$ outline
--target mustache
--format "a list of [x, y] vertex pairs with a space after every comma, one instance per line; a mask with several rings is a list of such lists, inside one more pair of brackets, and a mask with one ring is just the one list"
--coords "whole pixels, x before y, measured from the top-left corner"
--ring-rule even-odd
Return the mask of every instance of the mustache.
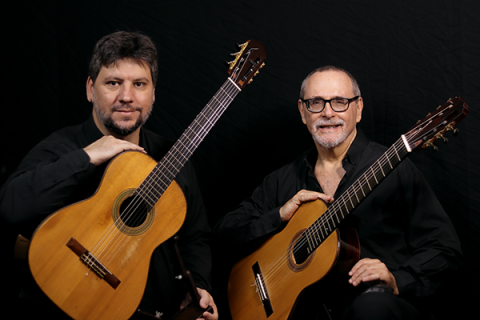
[[112, 107], [111, 110], [112, 112], [119, 111], [125, 111], [130, 112], [137, 111], [141, 112], [142, 110], [141, 108], [132, 106], [133, 105], [127, 104], [123, 104], [121, 105], [117, 105]]
[[318, 119], [315, 123], [315, 127], [330, 126], [343, 126], [345, 123], [345, 121], [341, 119], [335, 119], [337, 120], [329, 119], [330, 120], [322, 119]]

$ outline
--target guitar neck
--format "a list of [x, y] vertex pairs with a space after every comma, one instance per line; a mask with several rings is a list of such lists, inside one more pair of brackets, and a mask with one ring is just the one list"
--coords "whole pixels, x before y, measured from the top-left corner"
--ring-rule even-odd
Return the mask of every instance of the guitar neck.
[[209, 102], [196, 117], [192, 123], [187, 128], [182, 135], [157, 165], [137, 190], [137, 193], [152, 207], [156, 203], [200, 144], [211, 129], [240, 91], [240, 88], [228, 78]]
[[303, 233], [307, 240], [305, 249], [308, 254], [312, 253], [325, 239], [337, 229], [339, 225], [361, 202], [369, 193], [371, 193], [398, 164], [408, 156], [409, 152], [407, 147], [408, 143], [403, 137], [398, 140], [372, 165], [330, 206], [321, 217], [320, 217]]

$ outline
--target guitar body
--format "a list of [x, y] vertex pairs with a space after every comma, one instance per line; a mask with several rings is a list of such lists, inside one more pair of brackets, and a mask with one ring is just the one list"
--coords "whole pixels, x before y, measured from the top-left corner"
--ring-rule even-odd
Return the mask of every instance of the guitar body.
[[253, 319], [284, 320], [290, 317], [300, 295], [304, 289], [321, 280], [334, 269], [343, 272], [348, 271], [359, 258], [359, 238], [350, 231], [345, 233], [339, 228], [341, 221], [358, 207], [363, 199], [414, 150], [431, 146], [438, 139], [443, 139], [447, 131], [459, 132], [453, 127], [468, 114], [468, 106], [459, 96], [451, 99], [421, 120], [408, 132], [402, 136], [328, 207], [319, 200], [302, 204], [298, 209], [283, 231], [270, 238], [256, 251], [234, 265], [230, 275], [228, 287], [228, 296], [231, 315], [234, 320]]
[[[74, 319], [128, 319], [134, 312], [139, 304], [144, 292], [151, 257], [155, 248], [175, 234], [183, 224], [186, 214], [186, 202], [183, 194], [177, 183], [173, 181], [160, 199], [141, 221], [137, 221], [133, 224], [124, 218], [119, 218], [119, 212], [125, 202], [146, 178], [157, 164], [153, 159], [143, 153], [130, 151], [123, 153], [113, 159], [107, 168], [101, 183], [95, 195], [88, 199], [66, 207], [47, 217], [35, 232], [31, 241], [28, 254], [30, 269], [35, 280], [43, 291], [57, 306]], [[100, 262], [92, 267], [87, 266], [90, 260], [82, 261], [78, 252], [84, 249], [89, 251]], [[93, 270], [105, 267], [113, 275], [108, 282]]]
[[[305, 203], [298, 209], [283, 231], [275, 235], [268, 240], [256, 251], [234, 265], [230, 275], [228, 287], [228, 296], [231, 315], [234, 320], [249, 319], [265, 319], [272, 320], [289, 319], [300, 295], [304, 289], [321, 280], [333, 270], [348, 271], [359, 258], [359, 244], [357, 236], [352, 228], [344, 231], [337, 230], [329, 236], [307, 260], [297, 264], [292, 253], [292, 249], [303, 231], [322, 215], [326, 208], [325, 202], [318, 200], [313, 202]], [[268, 294], [272, 312], [268, 314], [255, 284], [255, 277], [252, 268], [257, 263], [262, 273], [264, 285]], [[343, 239], [343, 235], [347, 236], [346, 243]]]

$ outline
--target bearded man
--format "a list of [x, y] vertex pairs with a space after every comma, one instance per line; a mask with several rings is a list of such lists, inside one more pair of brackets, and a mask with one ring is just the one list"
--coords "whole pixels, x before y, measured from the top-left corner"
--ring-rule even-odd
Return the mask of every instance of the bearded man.
[[[140, 33], [119, 31], [105, 36], [96, 43], [90, 63], [86, 86], [87, 98], [93, 105], [92, 117], [82, 124], [62, 129], [52, 134], [32, 149], [2, 187], [0, 191], [0, 210], [2, 220], [18, 233], [29, 239], [35, 229], [48, 215], [65, 206], [91, 197], [97, 189], [109, 160], [124, 151], [132, 150], [146, 153], [158, 162], [167, 153], [172, 143], [142, 127], [151, 113], [155, 98], [155, 88], [158, 71], [156, 47], [150, 38]], [[197, 285], [201, 307], [211, 306], [214, 311], [203, 313], [204, 319], [217, 319], [218, 315], [215, 304], [210, 294], [211, 253], [205, 235], [209, 230], [206, 214], [192, 165], [188, 163], [177, 175], [176, 181], [183, 191], [187, 204], [186, 220], [178, 233], [180, 240], [178, 244], [182, 259]], [[155, 248], [151, 261], [148, 280], [144, 295], [139, 307], [145, 312], [162, 315], [167, 320], [181, 308], [189, 299], [184, 285], [175, 279], [178, 274], [175, 268], [177, 262], [172, 250], [166, 242]], [[34, 318], [56, 318], [63, 315], [41, 292], [29, 275], [22, 275], [20, 295], [17, 300], [20, 312], [34, 312]]]

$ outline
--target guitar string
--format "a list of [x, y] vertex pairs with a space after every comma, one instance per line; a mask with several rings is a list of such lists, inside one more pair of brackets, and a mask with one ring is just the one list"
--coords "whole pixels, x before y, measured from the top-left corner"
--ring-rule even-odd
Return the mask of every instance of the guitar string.
[[[393, 170], [395, 166], [399, 164], [407, 155], [406, 148], [403, 142], [400, 138], [392, 147], [388, 149], [386, 153], [381, 157], [365, 172], [352, 184], [354, 193], [357, 194], [359, 190], [362, 190], [363, 198], [359, 199], [357, 195], [356, 196], [358, 201], [357, 206], [368, 194], [373, 190], [368, 182], [373, 176], [376, 180], [375, 174], [379, 172], [379, 168], [381, 171], [383, 176], [382, 180]], [[342, 219], [345, 218], [341, 209], [341, 204], [338, 205], [338, 199], [323, 215], [312, 224], [314, 226], [313, 229], [318, 231], [321, 226], [325, 224], [325, 221], [332, 220], [335, 227], [335, 224], [332, 216], [334, 213], [337, 218], [337, 221], [340, 221], [337, 214], [334, 212], [338, 212], [339, 207], [342, 214]], [[265, 270], [264, 282], [272, 280], [272, 274], [274, 275], [278, 271], [278, 267], [271, 270], [271, 265], [276, 261], [274, 260]], [[382, 168], [387, 165], [387, 161], [390, 167], [392, 167], [389, 159], [395, 156], [399, 158], [395, 165], [385, 174]], [[416, 135], [416, 131], [412, 134], [413, 129], [405, 135], [408, 143], [411, 144], [413, 140], [417, 138]], [[330, 228], [331, 232], [328, 235], [328, 231], [326, 228], [322, 228], [327, 232], [327, 236], [324, 236], [322, 231], [322, 234], [320, 243], [314, 250], [318, 248], [335, 229]], [[366, 194], [364, 193], [363, 188], [365, 185], [366, 181], [370, 190]], [[273, 290], [277, 282], [273, 281], [273, 285], [269, 285], [270, 290]], [[288, 248], [279, 256], [285, 256], [288, 250]], [[346, 192], [350, 198], [350, 188], [346, 190]], [[286, 276], [293, 274], [289, 272], [284, 275], [283, 281]], [[376, 171], [370, 170], [376, 165], [377, 165]], [[363, 176], [365, 182], [362, 185], [361, 180]], [[356, 208], [355, 207], [352, 202], [352, 209]], [[292, 251], [293, 255], [295, 252], [295, 247]], [[401, 156], [397, 153], [400, 151], [401, 152]], [[320, 225], [318, 227], [314, 225], [316, 224]], [[304, 239], [300, 239], [299, 243]], [[254, 282], [251, 286], [255, 286]], [[347, 214], [349, 214], [347, 207]], [[282, 265], [281, 261], [279, 265]], [[377, 186], [379, 183], [377, 181]], [[332, 211], [329, 209], [332, 208]]]
[[[154, 172], [150, 180], [144, 185], [144, 189], [147, 189], [144, 192], [145, 197], [150, 198], [148, 188], [149, 186], [152, 190], [151, 185], [155, 183], [158, 188], [158, 180], [162, 180], [160, 179], [158, 179], [158, 175], [157, 171], [160, 172], [165, 169], [170, 172], [170, 182], [172, 181], [175, 174], [172, 175], [170, 169], [172, 164], [175, 169], [175, 166], [170, 160], [166, 158], [169, 161], [164, 161], [163, 166], [160, 166], [156, 169], [161, 169]], [[204, 113], [208, 115], [209, 112], [214, 111], [211, 107], [212, 103], [208, 103], [205, 109], [199, 114], [203, 116]], [[168, 188], [169, 183], [167, 180], [166, 184], [164, 181], [160, 181], [165, 185], [165, 189], [163, 186], [159, 189], [162, 189], [161, 195], [163, 192], [165, 192], [166, 188]], [[142, 202], [143, 204], [142, 198], [141, 196], [136, 198], [138, 198], [137, 204], [139, 201], [141, 206]], [[135, 213], [137, 209], [134, 207], [131, 214], [128, 215], [130, 216], [128, 219]], [[207, 133], [205, 133], [202, 138], [201, 134], [199, 138], [200, 142], [206, 134]], [[124, 235], [124, 242], [127, 238], [128, 240], [128, 235]], [[199, 117], [197, 117], [196, 119], [196, 123], [198, 126], [198, 121]], [[170, 156], [173, 156], [175, 159], [175, 155], [171, 153], [170, 152]], [[167, 176], [167, 174], [164, 170], [163, 175], [166, 176]], [[200, 134], [195, 134], [194, 137], [198, 137], [199, 135]], [[213, 97], [215, 98], [218, 102], [220, 100], [216, 99], [217, 95]], [[191, 150], [189, 150], [190, 154], [193, 153]], [[112, 250], [112, 252], [119, 251], [117, 250]], [[203, 129], [201, 125], [200, 126], [200, 130]], [[154, 180], [155, 176], [157, 179], [157, 181]], [[123, 227], [122, 229], [129, 228], [127, 227]], [[191, 129], [192, 125], [187, 129]], [[195, 142], [194, 140], [190, 138], [190, 140]], [[195, 133], [191, 130], [190, 134], [190, 136], [192, 132]], [[230, 99], [230, 103], [232, 100], [234, 99]], [[189, 136], [188, 135], [188, 134], [183, 137]], [[138, 224], [140, 223], [135, 223], [134, 221], [134, 224]], [[224, 111], [226, 108], [227, 107], [224, 107]], [[220, 116], [217, 116], [217, 120], [219, 117]], [[213, 124], [210, 126], [213, 127]], [[145, 199], [143, 200], [147, 200], [149, 199]], [[186, 130], [187, 132], [188, 133], [188, 130]], [[220, 103], [222, 103], [221, 100]], [[205, 119], [208, 120], [208, 118]], [[205, 125], [202, 126], [205, 127]], [[198, 147], [198, 142], [197, 145]], [[112, 257], [113, 259], [113, 254]]]
[[[420, 135], [418, 130], [422, 130], [433, 121], [431, 120], [425, 124], [422, 124], [415, 127], [411, 131], [404, 135], [406, 139], [408, 145], [412, 146], [412, 144], [415, 140], [418, 141]], [[400, 139], [399, 141], [393, 145], [391, 149], [396, 152], [394, 154], [390, 152], [390, 149], [386, 151], [392, 154], [389, 156], [391, 156], [395, 155], [400, 158], [398, 162], [397, 161], [394, 167], [400, 163], [408, 154], [406, 147], [403, 143], [400, 143]], [[371, 191], [373, 190], [368, 182], [370, 178], [371, 179], [372, 176], [368, 177], [369, 173], [366, 176], [364, 172], [354, 184], [355, 185], [356, 185], [358, 181], [358, 186], [360, 186], [360, 189], [354, 190], [354, 193], [358, 193], [358, 190], [362, 189], [363, 198], [359, 199], [357, 195], [356, 196], [358, 201], [359, 201], [357, 205], [359, 204], [361, 200], [366, 197], [369, 193], [367, 190], [367, 194], [364, 193], [363, 188], [365, 185], [365, 183], [362, 184], [360, 179], [364, 176], [365, 182], [367, 182], [370, 190]], [[384, 160], [382, 160], [383, 162], [382, 164], [379, 158], [376, 163], [378, 162], [378, 166], [377, 166], [382, 172], [383, 177], [381, 177], [382, 181], [392, 170], [393, 172], [393, 168], [392, 168], [385, 174], [383, 170], [383, 166], [386, 164]], [[427, 134], [430, 134], [433, 130], [433, 133], [437, 132], [435, 128], [428, 131]], [[284, 275], [284, 279], [288, 276], [292, 274], [293, 273], [286, 273], [288, 274]], [[398, 144], [400, 148], [398, 151], [394, 145]], [[373, 175], [376, 180], [376, 175], [374, 171], [372, 170]], [[279, 282], [278, 281], [277, 282], [273, 282], [274, 284], [270, 287], [275, 287], [275, 284]], [[445, 125], [447, 121], [445, 121], [441, 124]], [[324, 221], [328, 221], [327, 217], [325, 217], [327, 218], [322, 220]], [[401, 156], [397, 153], [400, 151], [401, 152]], [[341, 214], [342, 212], [342, 216], [344, 219], [343, 213], [340, 209]], [[384, 159], [388, 160], [388, 156]], [[326, 211], [327, 215], [328, 217], [328, 210]], [[333, 219], [333, 217], [329, 217], [329, 219]], [[337, 214], [337, 221], [339, 220]], [[253, 286], [256, 284], [254, 283], [251, 285]], [[376, 172], [379, 172], [377, 168]], [[353, 208], [354, 210], [353, 202], [352, 204]], [[341, 208], [341, 205], [337, 206]], [[338, 210], [334, 210], [333, 212], [337, 211]], [[348, 207], [347, 209], [346, 207], [347, 211], [348, 213]], [[322, 231], [322, 235], [323, 237], [323, 233]], [[390, 162], [389, 165], [391, 166]], [[323, 218], [323, 214], [322, 217], [320, 218]], [[264, 285], [266, 285], [265, 282]], [[371, 168], [374, 166], [370, 167]], [[378, 181], [377, 184], [378, 186]], [[321, 220], [323, 219], [318, 219]], [[323, 239], [322, 242], [324, 241]]]
[[[221, 114], [214, 114], [215, 117], [212, 117], [215, 119], [213, 123], [210, 123], [210, 128], [205, 132], [201, 132], [209, 121], [208, 116], [211, 112], [215, 112], [215, 110], [210, 106], [214, 104], [213, 103], [209, 103], [204, 109], [205, 113], [201, 112], [200, 115], [205, 117], [205, 120], [207, 120], [203, 126], [199, 125], [200, 134], [195, 134], [195, 132], [193, 138], [194, 139], [190, 138], [190, 141], [197, 145], [193, 147], [199, 146], [198, 145], [200, 140], [200, 142], [201, 142], [208, 132], [215, 122], [217, 121]], [[232, 89], [236, 89], [238, 95], [238, 88], [233, 87], [232, 85], [230, 89], [229, 90], [229, 85], [231, 84], [229, 80], [228, 79], [222, 87], [221, 87], [217, 93], [212, 99], [211, 102], [215, 100], [222, 106], [222, 104], [225, 104], [225, 101], [229, 100], [229, 103], [225, 106], [223, 107], [222, 114], [226, 109], [226, 108], [231, 101], [233, 101], [233, 98], [231, 98], [227, 99], [227, 96], [233, 93], [233, 97], [235, 97], [235, 91]], [[141, 196], [135, 196], [134, 201], [130, 203], [128, 207], [125, 209], [127, 218], [125, 219], [129, 220], [134, 214], [138, 207], [142, 205], [143, 201], [141, 200], [143, 200]], [[158, 176], [156, 181], [152, 178], [150, 183], [150, 181], [144, 186], [147, 191], [145, 193], [146, 197], [149, 197], [149, 193], [148, 188], [152, 189], [152, 182], [153, 183], [158, 187], [159, 187], [158, 182]], [[116, 231], [120, 234], [125, 233], [121, 231], [125, 231], [128, 227], [124, 227], [127, 226], [121, 223], [120, 222], [120, 227], [118, 231]], [[217, 98], [217, 94], [221, 92], [221, 91], [225, 92], [227, 95], [223, 99], [219, 99]], [[167, 163], [167, 165], [163, 166], [163, 169], [167, 169], [169, 172], [171, 167], [169, 167]], [[111, 231], [116, 229], [114, 228], [115, 222], [111, 227]], [[162, 195], [165, 190], [167, 190], [162, 187], [159, 189], [163, 189], [161, 193]], [[162, 169], [158, 170], [165, 175], [165, 171], [162, 172]], [[117, 222], [122, 218], [120, 215], [118, 219], [117, 217]], [[199, 117], [196, 118], [197, 122], [196, 124], [198, 125], [198, 121]], [[95, 248], [94, 252], [92, 249], [92, 253], [97, 251]], [[190, 154], [194, 152], [189, 150]], [[197, 142], [194, 138], [198, 138]], [[108, 233], [107, 235], [107, 239], [109, 237]], [[127, 236], [126, 235], [125, 239], [129, 237]], [[207, 117], [203, 116], [205, 114]], [[97, 244], [96, 248], [99, 246]], [[191, 129], [192, 125], [189, 128]], [[175, 158], [175, 155], [172, 156]], [[107, 244], [104, 246], [107, 247]], [[156, 175], [156, 173], [153, 174]], [[179, 168], [178, 171], [180, 170]], [[154, 203], [152, 206], [153, 207]], [[134, 224], [135, 226], [135, 221]], [[104, 238], [106, 237], [101, 237]], [[104, 251], [103, 249], [102, 252]], [[119, 250], [114, 250], [117, 251]], [[113, 259], [113, 254], [112, 257]]]
[[[318, 221], [323, 222], [330, 220], [332, 218], [329, 218], [329, 212], [331, 212], [332, 211], [324, 212], [326, 213], [322, 215]], [[269, 273], [270, 271], [270, 267], [267, 267], [266, 272], [265, 279], [269, 281], [271, 277]], [[274, 275], [276, 274], [277, 269], [274, 268], [271, 270]], [[296, 250], [294, 249], [292, 253], [296, 253], [294, 252], [298, 250]], [[285, 257], [285, 252], [281, 255]], [[303, 241], [301, 240], [298, 242], [300, 243]], [[334, 209], [333, 205], [331, 208]], [[334, 213], [336, 211], [334, 210], [333, 210]], [[305, 238], [306, 237], [302, 238], [305, 239]], [[282, 264], [281, 262], [280, 265]], [[314, 225], [315, 227], [315, 224]], [[287, 258], [288, 260], [288, 257]]]
[[[324, 237], [322, 231], [321, 241], [317, 248], [329, 235], [335, 231], [335, 228], [327, 227], [323, 226], [330, 221], [334, 221], [333, 215], [336, 215], [338, 221], [338, 214], [336, 214], [341, 206], [340, 201], [337, 200], [326, 210], [324, 214], [310, 226], [318, 233], [318, 230], [323, 229], [328, 235]], [[274, 265], [271, 264], [265, 268], [264, 277], [264, 281], [270, 281], [270, 278], [277, 272], [279, 268], [283, 266], [284, 262], [289, 260], [288, 254], [289, 248], [286, 249], [279, 255], [287, 258], [283, 259], [277, 257], [277, 261], [273, 260]], [[346, 193], [351, 199], [350, 192], [357, 194], [360, 189], [365, 185], [361, 183], [360, 184], [361, 178], [365, 176], [366, 181], [371, 180], [375, 173], [368, 169], [366, 173], [365, 171], [344, 193], [339, 199], [344, 197]], [[388, 157], [396, 156], [395, 145], [400, 143], [398, 140], [392, 147], [388, 149], [386, 153], [375, 162], [375, 164], [380, 161], [380, 166], [384, 166], [389, 162]], [[303, 232], [300, 239], [297, 243], [301, 246], [295, 246], [291, 253], [293, 254], [297, 253], [299, 249], [294, 248], [302, 248], [304, 244], [308, 241]], [[352, 202], [353, 210], [355, 207]]]
[[[278, 280], [278, 277], [282, 275], [278, 273], [278, 267], [271, 270], [271, 266], [267, 266], [264, 278], [265, 280], [263, 281], [268, 281], [273, 283], [273, 285], [269, 285], [270, 289], [270, 290], [274, 290], [275, 287], [277, 283], [280, 283], [277, 281], [272, 281], [274, 280]], [[319, 220], [315, 221], [325, 221], [330, 220], [332, 219], [331, 214], [329, 218], [329, 210], [327, 210], [324, 215], [321, 216]], [[368, 175], [370, 180], [372, 177], [370, 170], [366, 170], [368, 171], [367, 177]], [[287, 272], [284, 276], [282, 280], [284, 280], [286, 276], [290, 275], [292, 273]], [[280, 255], [285, 257], [286, 256], [286, 252], [285, 251]], [[279, 261], [281, 267], [283, 261]], [[323, 242], [327, 237], [326, 236], [325, 239], [321, 241]], [[295, 249], [291, 252], [294, 253]], [[383, 164], [386, 164], [385, 160]], [[335, 210], [334, 210], [330, 212], [335, 212]], [[273, 276], [277, 276], [274, 279]], [[280, 269], [283, 270], [288, 270], [286, 269]], [[286, 259], [288, 260], [288, 255]], [[358, 192], [358, 189], [355, 191]], [[276, 260], [280, 260], [282, 259], [278, 259]]]
[[[162, 165], [157, 167], [158, 170], [154, 171], [152, 175], [145, 185], [144, 183], [144, 188], [143, 193], [146, 198], [150, 197], [149, 193], [149, 189], [152, 189], [152, 185], [155, 184], [157, 188], [158, 187], [160, 186], [158, 184], [159, 180], [165, 185], [165, 187], [161, 186], [160, 187], [162, 190], [161, 194], [166, 191], [166, 188], [168, 188], [169, 183], [172, 181], [174, 176], [177, 174], [175, 173], [172, 174], [171, 170], [173, 165], [174, 172], [175, 171], [179, 172], [180, 168], [175, 168], [175, 164], [172, 163], [169, 158], [175, 158], [175, 155], [170, 152], [168, 155], [170, 157], [165, 157], [164, 160], [166, 161], [162, 161]], [[205, 125], [199, 125], [200, 135], [195, 133], [192, 129], [193, 125], [189, 126], [190, 127], [186, 129], [186, 134], [182, 137], [187, 139], [182, 139], [184, 140], [188, 140], [187, 136], [188, 137], [189, 134], [195, 138], [197, 137], [200, 142], [206, 134], [207, 133], [205, 133], [202, 138], [201, 133], [201, 131]], [[138, 206], [142, 205], [143, 201], [141, 200], [149, 200], [147, 199], [143, 199], [143, 197], [138, 195], [136, 203], [138, 205], [133, 207], [128, 209], [132, 209], [130, 214], [127, 213], [128, 216], [126, 220], [130, 220], [132, 216], [136, 211]], [[202, 117], [204, 113], [208, 115], [211, 112], [215, 110], [211, 108], [212, 103], [209, 103], [200, 114]], [[163, 176], [168, 176], [168, 177], [167, 182], [163, 181], [161, 181], [161, 179], [158, 179], [158, 172], [163, 173]], [[198, 115], [193, 124], [198, 125], [198, 119], [200, 118]], [[129, 227], [125, 227], [124, 224], [120, 224], [122, 227], [120, 231], [122, 231]], [[138, 219], [141, 219], [141, 217], [138, 217], [136, 222], [134, 222], [134, 225], [139, 223]], [[129, 237], [128, 235], [124, 235], [124, 242]], [[190, 141], [194, 143], [195, 145], [195, 140], [190, 137]], [[219, 101], [216, 97], [217, 96], [216, 94], [212, 100], [215, 99]], [[165, 170], [169, 171], [170, 175], [166, 173]], [[190, 150], [189, 150], [190, 154], [194, 152]], [[212, 123], [210, 127], [214, 127]], [[198, 146], [198, 142], [194, 148]], [[124, 234], [123, 232], [118, 234], [120, 234], [120, 235]], [[231, 102], [234, 99], [230, 99]], [[208, 117], [204, 119], [208, 120]], [[222, 90], [220, 88], [219, 92]], [[152, 208], [155, 203], [153, 203]], [[168, 181], [169, 179], [171, 181], [169, 182]], [[217, 116], [218, 120], [219, 116]], [[221, 100], [220, 103], [222, 103]], [[154, 179], [157, 178], [157, 180]], [[226, 109], [225, 107], [224, 110]], [[114, 250], [117, 251], [119, 250]], [[113, 254], [112, 257], [113, 259]]]
[[[130, 207], [131, 206], [135, 207], [136, 204], [138, 207], [138, 203], [142, 201], [142, 200], [137, 197], [135, 197], [136, 199], [137, 200], [132, 203], [131, 203]], [[122, 232], [125, 228], [124, 227], [119, 229], [121, 229]], [[163, 192], [166, 190], [161, 191]], [[129, 217], [126, 218], [129, 219]], [[113, 230], [115, 229], [113, 228], [112, 228]], [[132, 208], [127, 208], [130, 209]], [[131, 210], [134, 211], [136, 210]], [[122, 225], [121, 223], [120, 225]], [[130, 215], [131, 217], [131, 214]]]

